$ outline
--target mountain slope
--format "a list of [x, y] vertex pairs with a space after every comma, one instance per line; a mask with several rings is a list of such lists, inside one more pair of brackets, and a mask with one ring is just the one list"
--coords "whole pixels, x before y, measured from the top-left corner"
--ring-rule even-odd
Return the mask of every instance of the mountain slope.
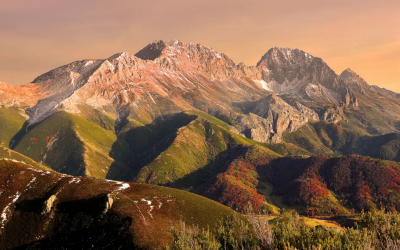
[[9, 145], [11, 141], [15, 134], [17, 134], [22, 127], [24, 123], [26, 120], [24, 112], [22, 109], [12, 108], [6, 108], [2, 107], [4, 108], [0, 108], [0, 144], [5, 147], [9, 147]]
[[256, 211], [267, 211], [273, 214], [279, 214], [280, 209], [293, 209], [300, 213], [313, 216], [318, 215], [348, 215], [353, 211], [384, 209], [391, 211], [400, 211], [400, 168], [398, 163], [394, 162], [384, 161], [356, 155], [337, 157], [319, 156], [304, 158], [297, 157], [281, 158], [271, 157], [267, 154], [261, 154], [254, 157], [254, 149], [241, 148], [242, 153], [236, 153], [232, 159], [224, 163], [226, 167], [220, 169], [223, 170], [213, 178], [208, 179], [194, 189], [198, 193], [227, 205], [239, 211], [245, 211], [249, 201]]
[[14, 149], [19, 152], [37, 161], [45, 164], [60, 172], [80, 176], [93, 176], [104, 179], [108, 171], [108, 167], [115, 161], [108, 156], [112, 145], [116, 139], [116, 137], [113, 131], [106, 130], [95, 124], [87, 121], [81, 117], [63, 112], [58, 112], [45, 120], [36, 126], [25, 135], [19, 142]]
[[344, 123], [335, 124], [323, 122], [318, 122], [316, 123], [310, 123], [301, 127], [297, 131], [290, 133], [284, 134], [284, 140], [307, 150], [315, 154], [340, 154], [344, 155], [353, 154], [357, 154], [387, 160], [400, 161], [400, 135], [396, 133], [392, 133], [381, 135], [371, 135], [362, 130], [353, 130]]
[[[229, 57], [206, 46], [174, 40], [169, 42], [154, 41], [134, 55], [127, 52], [118, 53], [106, 59], [76, 61], [52, 70], [37, 77], [32, 83], [19, 87], [0, 83], [0, 142], [14, 150], [59, 172], [74, 175], [164, 185], [192, 191], [212, 198], [233, 208], [243, 211], [249, 200], [259, 209], [266, 209], [277, 213], [289, 203], [285, 193], [278, 193], [279, 185], [258, 170], [279, 158], [296, 155], [304, 158], [317, 154], [331, 155], [356, 153], [391, 160], [399, 160], [399, 138], [400, 102], [396, 93], [368, 85], [363, 79], [349, 68], [339, 76], [321, 59], [301, 50], [275, 47], [267, 51], [255, 66], [236, 64]], [[303, 212], [315, 209], [320, 213], [332, 213], [335, 206], [346, 215], [350, 210], [339, 199], [333, 190], [326, 188], [323, 177], [309, 181], [295, 179], [297, 191], [317, 186], [316, 195], [322, 195], [323, 206], [311, 208], [302, 201], [293, 201], [290, 206]], [[302, 159], [284, 161], [307, 165]]]
[[18, 247], [22, 249], [61, 249], [82, 249], [86, 248], [109, 249], [152, 249], [167, 245], [172, 241], [171, 226], [178, 226], [180, 220], [206, 228], [210, 221], [218, 221], [227, 216], [233, 216], [233, 211], [217, 203], [202, 197], [182, 191], [157, 186], [98, 180], [91, 178], [66, 176], [54, 172], [28, 168], [25, 164], [0, 160], [0, 183], [1, 191], [0, 208], [2, 212], [0, 220], [0, 248], [9, 249]]

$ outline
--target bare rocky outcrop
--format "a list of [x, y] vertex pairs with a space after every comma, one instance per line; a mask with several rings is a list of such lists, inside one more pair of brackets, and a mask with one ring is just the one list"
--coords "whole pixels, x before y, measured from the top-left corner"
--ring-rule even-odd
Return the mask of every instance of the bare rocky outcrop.
[[304, 105], [303, 106], [300, 102], [296, 101], [293, 106], [295, 108], [299, 111], [305, 116], [309, 119], [308, 120], [314, 121], [318, 121], [319, 119], [319, 117], [317, 113], [313, 110], [309, 108]]
[[25, 108], [32, 107], [39, 100], [44, 96], [42, 91], [40, 87], [33, 84], [27, 84], [23, 86], [17, 86], [0, 82], [0, 107], [8, 107]]
[[337, 123], [342, 120], [344, 115], [343, 110], [342, 108], [336, 105], [328, 105], [324, 107], [323, 107], [320, 113], [320, 120], [329, 122], [333, 123]]
[[105, 201], [104, 208], [102, 212], [102, 214], [106, 214], [111, 208], [113, 204], [114, 200], [112, 196], [112, 194], [107, 194], [105, 198]]
[[280, 142], [282, 138], [282, 134], [286, 131], [290, 132], [294, 131], [306, 123], [309, 119], [303, 113], [295, 109], [273, 93], [272, 95], [250, 104], [245, 105], [248, 107], [241, 107], [250, 114], [244, 117], [240, 117], [237, 121], [241, 128], [242, 134], [249, 138], [262, 142]]
[[53, 195], [49, 197], [43, 204], [43, 208], [41, 214], [49, 214], [51, 211], [57, 198], [55, 195]]
[[182, 72], [191, 72], [203, 75], [212, 80], [215, 79], [228, 79], [232, 77], [240, 77], [241, 75], [238, 70], [236, 64], [228, 57], [225, 54], [215, 51], [211, 48], [200, 44], [188, 43], [184, 43], [178, 40], [172, 40], [167, 42], [159, 40], [151, 43], [134, 55], [144, 60], [153, 60], [155, 64], [170, 70]]
[[363, 78], [362, 78], [355, 72], [349, 68], [346, 69], [340, 74], [340, 78], [344, 80], [349, 87], [353, 90], [365, 95], [367, 90], [371, 88], [369, 86], [366, 82]]
[[250, 113], [249, 115], [240, 117], [237, 118], [236, 123], [239, 124], [241, 133], [244, 136], [251, 139], [265, 143], [268, 143], [276, 140], [275, 133], [273, 129], [273, 124], [269, 121], [254, 114]]

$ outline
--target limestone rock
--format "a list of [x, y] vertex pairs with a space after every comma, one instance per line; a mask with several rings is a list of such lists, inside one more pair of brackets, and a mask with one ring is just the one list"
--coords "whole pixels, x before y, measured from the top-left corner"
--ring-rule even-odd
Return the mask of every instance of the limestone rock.
[[[272, 95], [250, 104], [245, 105], [248, 107], [241, 107], [245, 111], [250, 112], [248, 116], [240, 118], [237, 122], [241, 127], [242, 134], [249, 138], [262, 142], [280, 142], [283, 132], [287, 131], [290, 132], [294, 131], [303, 125], [308, 122], [308, 118], [302, 113], [291, 106], [273, 93]], [[313, 113], [309, 110], [310, 115]]]
[[55, 195], [50, 196], [45, 202], [44, 201], [42, 212], [41, 214], [49, 214], [51, 211], [57, 198]]
[[105, 204], [104, 209], [102, 213], [105, 214], [110, 210], [112, 206], [114, 201], [111, 194], [107, 194], [107, 196], [105, 198]]
[[304, 105], [303, 105], [299, 102], [296, 101], [294, 105], [294, 107], [310, 120], [313, 121], [318, 121], [319, 119], [319, 117], [317, 113], [313, 110], [309, 108]]
[[320, 113], [320, 120], [329, 122], [333, 123], [337, 123], [343, 119], [344, 113], [343, 115], [343, 110], [341, 107], [334, 105], [328, 105], [324, 107]]

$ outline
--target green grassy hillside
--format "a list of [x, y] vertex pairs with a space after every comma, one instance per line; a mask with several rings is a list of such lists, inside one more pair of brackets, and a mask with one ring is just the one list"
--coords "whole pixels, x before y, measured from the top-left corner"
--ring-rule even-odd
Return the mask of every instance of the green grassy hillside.
[[113, 144], [117, 138], [113, 131], [104, 128], [82, 117], [64, 112], [58, 112], [41, 122], [26, 134], [16, 146], [15, 150], [31, 158], [36, 161], [51, 167], [59, 172], [75, 175], [85, 175], [100, 178], [105, 178], [108, 172], [110, 166], [114, 163], [114, 159], [109, 156]]
[[46, 170], [51, 170], [51, 168], [44, 166], [44, 165], [37, 162], [28, 157], [17, 152], [8, 148], [2, 147], [0, 145], [0, 159], [5, 159], [13, 161], [20, 162], [34, 168]]
[[352, 154], [358, 154], [381, 159], [400, 161], [400, 135], [395, 133], [380, 135], [372, 135], [363, 130], [352, 127], [350, 127], [348, 123], [342, 122], [339, 124], [335, 124], [323, 122], [319, 122], [315, 123], [309, 123], [294, 132], [284, 134], [284, 140], [310, 152], [317, 154], [341, 154], [345, 155]]
[[0, 108], [0, 145], [6, 147], [8, 147], [11, 140], [14, 136], [16, 134], [17, 134], [22, 127], [26, 119], [20, 114], [24, 112], [15, 108]]
[[[31, 164], [46, 165], [59, 172], [79, 176], [90, 176], [103, 179], [128, 180], [133, 182], [162, 185], [190, 191], [210, 198], [237, 210], [244, 212], [249, 202], [258, 211], [267, 211], [273, 214], [279, 214], [285, 210], [294, 210], [303, 214], [319, 215], [350, 214], [352, 209], [377, 207], [377, 200], [368, 205], [359, 205], [354, 199], [351, 204], [344, 202], [343, 193], [329, 187], [326, 179], [307, 177], [307, 171], [315, 166], [309, 157], [315, 154], [329, 155], [329, 159], [336, 155], [355, 152], [381, 158], [398, 159], [399, 137], [395, 134], [380, 136], [373, 136], [361, 131], [355, 132], [336, 124], [321, 122], [307, 124], [296, 131], [284, 135], [286, 142], [275, 144], [263, 144], [241, 136], [233, 132], [233, 128], [227, 123], [201, 111], [188, 111], [160, 117], [147, 124], [129, 119], [116, 136], [115, 131], [115, 121], [113, 115], [82, 105], [80, 114], [71, 114], [64, 112], [58, 112], [41, 122], [24, 135], [15, 148], [21, 155], [3, 149], [4, 155], [8, 154]], [[285, 156], [299, 156], [296, 158], [281, 158]], [[22, 154], [30, 158], [22, 159]], [[289, 181], [285, 178], [294, 178]]]
[[[142, 168], [135, 179], [135, 181], [159, 184], [164, 184], [171, 183], [184, 178], [197, 171], [204, 168], [209, 169], [216, 165], [213, 162], [220, 158], [224, 158], [227, 154], [231, 146], [239, 144], [248, 146], [257, 145], [263, 148], [265, 154], [268, 154], [274, 157], [279, 157], [280, 155], [265, 147], [260, 143], [254, 141], [240, 136], [226, 129], [227, 128], [221, 120], [213, 124], [209, 119], [199, 117], [187, 125], [178, 129], [173, 135], [165, 138], [155, 145], [156, 148], [163, 144], [170, 145], [164, 150], [152, 161]], [[192, 181], [187, 181], [190, 186], [197, 185]], [[214, 169], [218, 172], [221, 169]]]

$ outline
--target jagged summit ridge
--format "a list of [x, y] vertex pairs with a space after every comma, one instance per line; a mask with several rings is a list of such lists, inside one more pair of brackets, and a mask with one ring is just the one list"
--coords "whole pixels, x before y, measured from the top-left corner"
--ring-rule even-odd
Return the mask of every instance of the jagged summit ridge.
[[154, 60], [159, 57], [160, 57], [163, 51], [166, 47], [166, 43], [161, 40], [157, 40], [159, 41], [155, 41], [149, 44], [141, 50], [135, 54], [135, 56], [141, 59], [146, 60]]
[[356, 72], [349, 68], [345, 69], [340, 75], [340, 78], [344, 80], [349, 87], [354, 91], [358, 92], [365, 95], [366, 94], [366, 90], [367, 91], [373, 90], [371, 88], [364, 79], [359, 76]]
[[193, 72], [201, 74], [212, 80], [216, 79], [220, 80], [236, 78], [237, 79], [251, 79], [259, 88], [279, 94], [296, 95], [300, 98], [320, 103], [329, 103], [333, 102], [338, 105], [357, 105], [356, 98], [351, 94], [351, 90], [346, 88], [333, 70], [321, 59], [301, 50], [288, 48], [274, 47], [267, 51], [256, 66], [248, 66], [243, 63], [236, 64], [227, 56], [201, 44], [185, 43], [178, 40], [173, 40], [166, 42], [160, 40], [149, 44], [135, 55], [143, 59], [153, 58], [154, 63], [170, 70], [181, 72]]
[[[346, 96], [340, 97], [342, 94], [346, 95], [349, 91], [339, 86], [339, 95], [335, 82], [339, 82], [335, 73], [323, 61], [301, 50], [297, 49], [275, 47], [270, 49], [255, 66], [248, 66], [243, 63], [235, 64], [232, 59], [221, 53], [215, 51], [211, 48], [200, 44], [186, 43], [176, 40], [165, 41], [159, 40], [149, 44], [133, 56], [126, 52], [130, 60], [124, 63], [130, 67], [139, 65], [156, 70], [154, 67], [169, 71], [169, 75], [185, 75], [185, 79], [191, 74], [201, 75], [211, 80], [223, 80], [248, 78], [254, 81], [258, 88], [271, 91], [277, 94], [290, 94], [297, 93], [299, 97], [321, 102], [330, 102], [334, 99], [341, 99], [337, 104], [343, 103], [348, 106]], [[42, 81], [49, 77], [57, 77], [65, 70], [73, 72], [68, 75], [73, 86], [79, 81], [78, 88], [82, 86], [80, 79], [86, 80], [80, 72], [83, 65], [96, 65], [91, 61], [80, 61], [53, 70], [37, 78], [34, 82]], [[121, 53], [113, 56], [106, 60], [100, 60], [99, 64], [105, 64], [113, 71], [115, 67], [111, 67], [110, 61], [121, 56]], [[64, 86], [57, 86], [58, 90]]]
[[290, 98], [300, 98], [311, 102], [324, 103], [333, 103], [337, 105], [350, 105], [357, 106], [357, 99], [352, 92], [339, 76], [321, 59], [301, 50], [297, 49], [275, 47], [267, 51], [257, 65], [263, 73], [263, 80], [267, 83], [267, 87], [274, 93], [287, 96]]
[[261, 66], [262, 65], [264, 60], [272, 59], [274, 61], [278, 63], [282, 63], [286, 61], [288, 61], [292, 63], [301, 63], [301, 61], [303, 61], [308, 62], [314, 58], [315, 57], [308, 53], [296, 48], [295, 49], [284, 47], [286, 48], [278, 47], [273, 47], [265, 53], [261, 59], [257, 64], [257, 66]]
[[[144, 60], [154, 60], [161, 57], [168, 57], [172, 58], [183, 54], [190, 59], [192, 54], [201, 53], [207, 54], [207, 56], [217, 59], [221, 59], [225, 55], [221, 53], [216, 52], [211, 48], [203, 45], [199, 43], [198, 44], [190, 43], [186, 43], [176, 39], [167, 41], [159, 40], [154, 41], [146, 46], [141, 50], [135, 54], [135, 56]], [[197, 48], [197, 51], [193, 50]]]
[[225, 54], [215, 51], [211, 48], [201, 44], [187, 43], [177, 40], [171, 40], [167, 42], [160, 40], [151, 43], [134, 55], [143, 60], [150, 60], [162, 67], [170, 70], [182, 72], [188, 72], [188, 71], [202, 74], [211, 79], [226, 79], [230, 77], [240, 77], [240, 73], [237, 69], [237, 65], [228, 57]]
[[340, 76], [344, 79], [356, 76], [358, 76], [355, 71], [354, 71], [350, 68], [348, 68], [342, 72]]

